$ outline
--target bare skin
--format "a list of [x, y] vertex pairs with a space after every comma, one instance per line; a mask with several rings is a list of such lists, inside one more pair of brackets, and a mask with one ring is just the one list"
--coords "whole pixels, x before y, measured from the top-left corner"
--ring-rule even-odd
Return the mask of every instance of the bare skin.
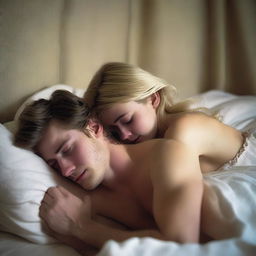
[[[91, 201], [87, 197], [83, 202], [61, 188], [52, 189], [48, 191], [43, 201], [41, 209], [41, 216], [54, 231], [66, 235], [70, 235], [98, 248], [102, 246], [104, 242], [110, 239], [121, 241], [133, 236], [151, 236], [166, 240], [172, 240], [180, 242], [198, 242], [200, 233], [200, 219], [205, 214], [201, 210], [203, 191], [202, 173], [213, 171], [234, 157], [243, 144], [243, 137], [241, 133], [203, 114], [193, 113], [192, 114], [172, 115], [169, 120], [172, 124], [175, 118], [175, 126], [169, 125], [167, 130], [163, 129], [165, 137], [175, 138], [175, 140], [163, 139], [148, 141], [135, 145], [119, 145], [110, 143], [104, 137], [100, 130], [94, 130], [95, 135], [105, 149], [107, 164], [103, 169], [103, 175], [100, 184], [90, 184], [91, 188], [96, 188], [91, 194]], [[92, 219], [93, 215], [101, 215], [115, 220], [136, 231], [120, 230], [100, 224]], [[43, 149], [49, 147], [50, 134], [46, 133], [39, 146], [39, 151], [44, 159], [50, 158], [45, 153]], [[92, 168], [85, 178], [96, 175], [96, 170]]]
[[213, 118], [201, 113], [181, 113], [177, 114], [171, 114], [167, 115], [164, 123], [158, 132], [158, 137], [162, 137], [179, 141], [188, 145], [195, 145], [199, 150], [200, 164], [202, 173], [205, 173], [217, 170], [219, 168], [234, 157], [241, 147], [244, 139], [241, 132]]

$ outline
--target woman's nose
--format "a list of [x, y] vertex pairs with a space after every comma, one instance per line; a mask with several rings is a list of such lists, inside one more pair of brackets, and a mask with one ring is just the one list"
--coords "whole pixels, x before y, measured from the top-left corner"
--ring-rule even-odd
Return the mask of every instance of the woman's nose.
[[124, 127], [120, 127], [119, 130], [120, 128], [120, 139], [123, 140], [129, 140], [130, 136], [131, 138], [132, 132], [130, 130]]
[[62, 158], [58, 160], [58, 162], [60, 169], [62, 175], [66, 177], [67, 177], [71, 176], [74, 170], [75, 170], [75, 166], [73, 165], [72, 161], [65, 159]]

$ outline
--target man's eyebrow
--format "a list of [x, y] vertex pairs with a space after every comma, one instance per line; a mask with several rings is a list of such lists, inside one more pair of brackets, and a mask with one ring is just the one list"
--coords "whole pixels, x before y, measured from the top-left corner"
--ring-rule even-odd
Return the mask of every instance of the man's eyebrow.
[[64, 140], [60, 145], [55, 152], [55, 154], [58, 154], [59, 153], [66, 142], [68, 140]]
[[121, 115], [114, 120], [114, 124], [115, 123], [119, 120], [124, 116], [127, 114], [123, 114]]

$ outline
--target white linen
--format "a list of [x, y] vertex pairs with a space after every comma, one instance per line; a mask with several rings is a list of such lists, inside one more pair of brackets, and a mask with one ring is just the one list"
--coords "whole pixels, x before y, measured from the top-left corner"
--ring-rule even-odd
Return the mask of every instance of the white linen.
[[114, 241], [109, 241], [97, 255], [98, 256], [164, 256], [228, 256], [255, 256], [256, 250], [256, 246], [240, 239], [234, 239], [219, 241], [208, 243], [204, 245], [194, 244], [187, 244], [181, 245], [177, 243], [171, 242], [166, 242], [155, 239], [149, 238], [131, 238], [122, 243], [118, 243]]
[[59, 243], [44, 245], [29, 242], [17, 236], [2, 232], [0, 232], [0, 255], [3, 256], [29, 256], [27, 255], [36, 256], [59, 256], [57, 255], [64, 256], [79, 256], [80, 254], [72, 248]]
[[56, 84], [58, 85], [54, 85], [41, 90], [30, 97], [20, 106], [15, 115], [14, 120], [17, 120], [19, 116], [27, 104], [31, 103], [31, 102], [42, 98], [46, 99], [50, 98], [51, 94], [56, 90], [66, 90], [73, 93], [78, 96], [81, 97], [82, 97], [85, 91], [84, 89], [71, 87], [72, 86], [61, 84]]
[[256, 127], [256, 96], [239, 96], [228, 93], [221, 91], [212, 90], [191, 98], [198, 101], [193, 105], [196, 107], [206, 107], [210, 109], [214, 112], [218, 112], [222, 122], [235, 128], [241, 130], [246, 130], [252, 127]]

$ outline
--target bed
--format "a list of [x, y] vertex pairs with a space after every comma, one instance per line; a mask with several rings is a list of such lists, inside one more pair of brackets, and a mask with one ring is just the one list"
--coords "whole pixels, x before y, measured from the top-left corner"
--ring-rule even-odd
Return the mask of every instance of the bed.
[[[70, 247], [59, 243], [44, 232], [38, 213], [40, 202], [47, 188], [58, 184], [63, 186], [78, 196], [82, 196], [84, 192], [81, 188], [54, 173], [38, 156], [29, 151], [12, 146], [12, 138], [17, 117], [28, 102], [41, 98], [48, 98], [54, 90], [59, 89], [68, 90], [80, 96], [84, 94], [84, 90], [65, 85], [54, 85], [34, 94], [23, 103], [17, 111], [13, 121], [0, 125], [0, 236], [0, 255], [7, 256], [24, 255], [49, 255], [76, 256], [81, 255]], [[121, 243], [109, 240], [97, 255], [101, 256], [156, 255], [168, 256], [173, 255], [177, 256], [189, 255], [256, 255], [256, 166], [239, 166], [216, 173], [212, 173], [204, 176], [204, 180], [206, 195], [205, 197], [209, 208], [213, 214], [207, 221], [207, 233], [218, 240], [201, 245], [197, 244], [180, 244], [173, 242], [165, 242], [151, 238], [139, 238], [135, 237]], [[241, 130], [249, 130], [256, 127], [256, 96], [238, 96], [220, 91], [211, 91], [194, 96], [195, 106], [204, 106], [214, 110], [218, 110], [223, 122]]]

